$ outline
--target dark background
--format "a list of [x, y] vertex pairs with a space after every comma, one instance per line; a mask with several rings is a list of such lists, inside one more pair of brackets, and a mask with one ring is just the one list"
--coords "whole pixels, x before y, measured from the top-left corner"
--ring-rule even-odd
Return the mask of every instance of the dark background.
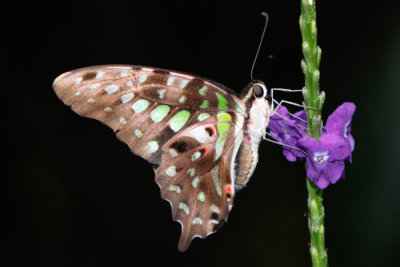
[[[266, 142], [261, 145], [259, 164], [247, 188], [238, 193], [228, 224], [205, 240], [195, 239], [186, 253], [176, 251], [181, 226], [171, 220], [169, 204], [161, 199], [151, 166], [142, 159], [131, 154], [127, 146], [116, 139], [111, 129], [96, 121], [79, 117], [57, 99], [51, 87], [54, 78], [65, 71], [89, 65], [119, 63], [153, 66], [198, 74], [222, 83], [238, 92], [249, 82], [250, 69], [264, 23], [260, 11], [267, 11], [270, 15], [270, 21], [254, 75], [265, 81], [268, 87], [301, 88], [304, 82], [300, 66], [301, 54], [301, 38], [298, 24], [300, 1], [189, 2], [119, 1], [99, 1], [40, 1], [3, 3], [1, 8], [2, 78], [1, 169], [0, 192], [0, 266], [181, 266], [311, 266], [307, 243], [309, 239], [306, 218], [306, 196], [304, 162], [290, 163], [283, 157], [279, 146]], [[323, 113], [325, 118], [342, 102], [351, 101], [357, 104], [352, 130], [356, 143], [352, 165], [346, 166], [346, 178], [323, 192], [326, 214], [326, 242], [330, 266], [400, 266], [400, 173], [399, 169], [400, 31], [400, 7], [383, 1], [318, 1], [318, 42], [323, 51], [321, 67], [321, 88], [327, 95]]]

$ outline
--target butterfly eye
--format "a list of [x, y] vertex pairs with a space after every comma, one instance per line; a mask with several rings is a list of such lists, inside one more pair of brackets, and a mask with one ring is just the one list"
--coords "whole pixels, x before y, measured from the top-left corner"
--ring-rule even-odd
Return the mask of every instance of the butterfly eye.
[[253, 91], [253, 95], [258, 98], [263, 97], [264, 95], [264, 90], [262, 86], [256, 84], [255, 86], [254, 84]]

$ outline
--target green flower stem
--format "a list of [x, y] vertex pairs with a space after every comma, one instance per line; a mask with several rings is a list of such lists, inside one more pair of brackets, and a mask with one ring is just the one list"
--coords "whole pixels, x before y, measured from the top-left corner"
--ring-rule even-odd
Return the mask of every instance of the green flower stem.
[[308, 221], [311, 240], [310, 250], [313, 266], [318, 267], [322, 266], [327, 267], [327, 254], [325, 248], [325, 239], [324, 232], [325, 234], [324, 221], [324, 207], [322, 203], [322, 196], [323, 190], [316, 187], [314, 183], [307, 179], [307, 189], [309, 194], [308, 199], [308, 204], [309, 216]]
[[[321, 111], [325, 98], [325, 94], [319, 91], [319, 81], [320, 75], [319, 68], [321, 56], [321, 50], [317, 44], [317, 37], [316, 14], [315, 0], [301, 0], [301, 7], [300, 26], [302, 37], [302, 49], [304, 57], [301, 64], [305, 77], [305, 86], [303, 89], [303, 93], [308, 122], [308, 127], [307, 131], [310, 136], [317, 139], [321, 135], [323, 123], [321, 117]], [[309, 217], [308, 221], [311, 241], [310, 250], [313, 266], [327, 266], [327, 254], [325, 248], [324, 208], [322, 202], [322, 196], [323, 190], [319, 189], [316, 185], [307, 178], [308, 202]]]

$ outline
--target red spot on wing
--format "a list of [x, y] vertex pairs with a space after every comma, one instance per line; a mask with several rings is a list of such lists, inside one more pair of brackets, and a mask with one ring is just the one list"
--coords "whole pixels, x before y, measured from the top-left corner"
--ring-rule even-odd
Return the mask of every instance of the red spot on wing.
[[202, 156], [206, 155], [209, 151], [209, 148], [207, 147], [205, 147], [200, 150], [201, 156]]
[[232, 195], [233, 193], [233, 191], [231, 185], [227, 185], [226, 188], [226, 193]]

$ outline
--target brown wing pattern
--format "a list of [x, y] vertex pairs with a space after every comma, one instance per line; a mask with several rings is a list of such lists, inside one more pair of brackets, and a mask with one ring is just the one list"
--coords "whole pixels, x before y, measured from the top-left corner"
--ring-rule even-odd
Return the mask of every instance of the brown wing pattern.
[[[194, 125], [173, 138], [164, 145], [161, 164], [156, 170], [156, 182], [160, 186], [162, 197], [171, 203], [173, 218], [182, 224], [182, 233], [179, 244], [179, 250], [183, 251], [187, 249], [194, 236], [203, 238], [216, 231], [227, 220], [229, 212], [233, 205], [234, 189], [234, 178], [232, 174], [232, 160], [237, 151], [236, 141], [242, 139], [242, 134], [235, 135], [235, 128], [231, 128], [225, 134], [219, 134], [217, 127], [217, 116], [206, 119], [201, 125]], [[215, 134], [213, 129], [217, 129]], [[225, 149], [220, 151], [221, 147]]]
[[182, 223], [182, 234], [179, 244], [179, 250], [186, 250], [194, 237], [204, 237], [215, 231], [226, 220], [233, 202], [234, 188], [233, 160], [243, 136], [242, 130], [245, 108], [241, 101], [234, 96], [213, 83], [189, 75], [163, 70], [137, 66], [117, 65], [109, 65], [84, 68], [62, 74], [54, 82], [53, 86], [58, 97], [80, 115], [99, 120], [113, 129], [119, 139], [127, 144], [134, 153], [144, 158], [156, 166], [156, 182], [160, 186], [162, 197], [170, 202], [174, 219]]

